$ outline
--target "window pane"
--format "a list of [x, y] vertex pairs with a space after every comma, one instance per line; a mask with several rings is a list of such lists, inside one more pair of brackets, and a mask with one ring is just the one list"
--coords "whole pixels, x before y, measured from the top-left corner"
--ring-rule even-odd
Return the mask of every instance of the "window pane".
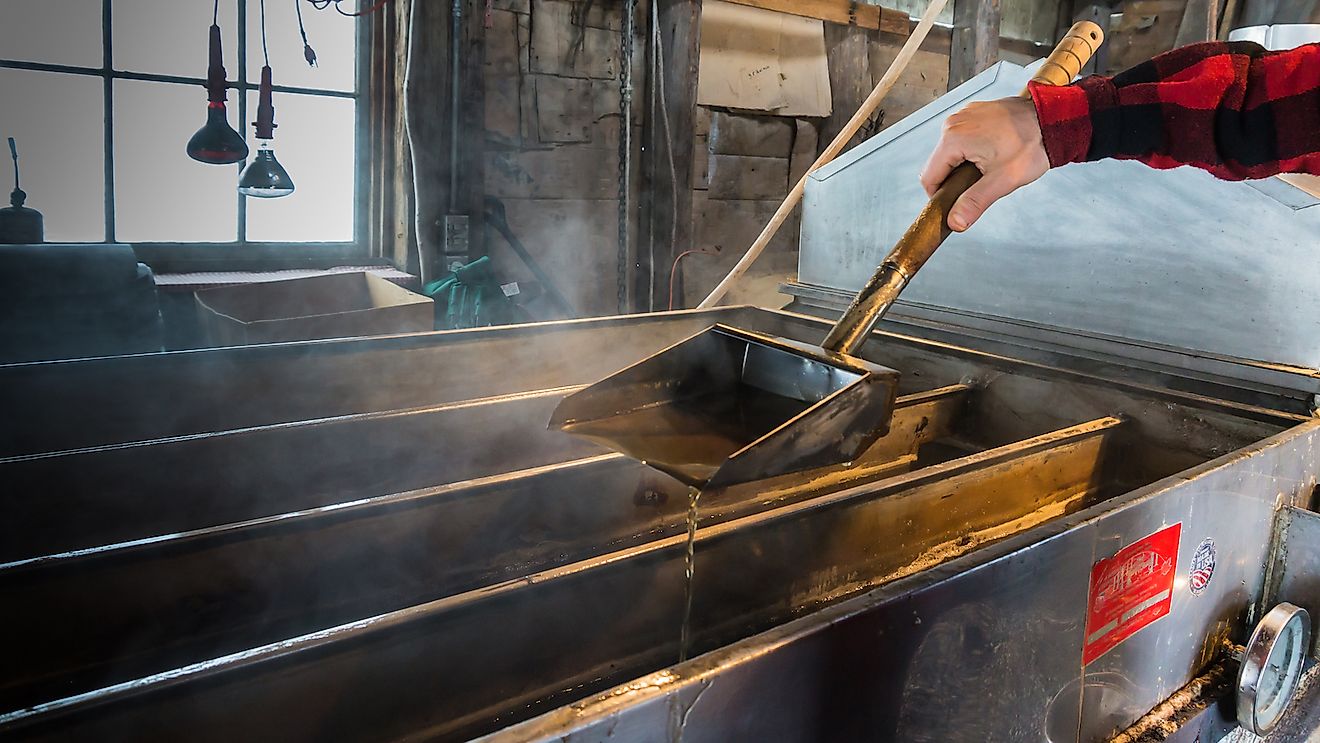
[[[212, 20], [213, 3], [202, 0], [113, 0], [112, 7], [113, 66], [116, 70], [154, 73], [204, 78], [207, 72], [208, 60], [209, 30]], [[230, 80], [238, 80], [238, 39], [237, 0], [220, 0], [219, 24], [221, 28], [226, 72]]]
[[[237, 239], [237, 192], [238, 165], [218, 166], [201, 164], [190, 159], [185, 152], [188, 139], [206, 120], [206, 102], [194, 86], [123, 80], [114, 82], [115, 169], [117, 236], [121, 241], [222, 242]], [[230, 124], [235, 124], [236, 114], [230, 110]]]
[[2, 143], [5, 137], [15, 137], [18, 146], [23, 189], [29, 197], [26, 205], [43, 213], [46, 239], [50, 242], [98, 242], [104, 239], [103, 91], [101, 78], [22, 70], [0, 69], [0, 99], [15, 105], [0, 105], [0, 149], [3, 153], [2, 206], [7, 206], [12, 176], [8, 147]]
[[[276, 156], [295, 183], [295, 192], [289, 196], [276, 199], [247, 198], [248, 239], [255, 241], [352, 241], [354, 234], [354, 102], [347, 99], [277, 93], [274, 98], [278, 126], [273, 144]], [[249, 111], [256, 111], [256, 93], [249, 97]], [[249, 139], [254, 149], [257, 141]]]
[[0, 58], [98, 68], [102, 67], [102, 43], [101, 0], [0, 0]]
[[[356, 29], [360, 19], [339, 15], [332, 5], [320, 12], [305, 2], [301, 2], [302, 13], [309, 41], [317, 56], [317, 68], [310, 67], [304, 58], [302, 41], [298, 28], [295, 0], [265, 0], [267, 44], [275, 84], [344, 91], [355, 90]], [[247, 2], [248, 30], [248, 78], [254, 84], [258, 83], [263, 60], [261, 44], [260, 3], [255, 0]], [[357, 0], [345, 0], [342, 7], [349, 12], [356, 10]]]

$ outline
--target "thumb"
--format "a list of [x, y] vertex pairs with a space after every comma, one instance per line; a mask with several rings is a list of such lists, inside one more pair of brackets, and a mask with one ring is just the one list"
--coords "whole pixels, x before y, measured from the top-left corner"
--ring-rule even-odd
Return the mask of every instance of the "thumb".
[[947, 225], [956, 232], [964, 231], [974, 224], [993, 203], [1012, 192], [1016, 187], [1011, 178], [1002, 175], [1003, 170], [984, 176], [965, 191], [958, 199], [950, 210]]

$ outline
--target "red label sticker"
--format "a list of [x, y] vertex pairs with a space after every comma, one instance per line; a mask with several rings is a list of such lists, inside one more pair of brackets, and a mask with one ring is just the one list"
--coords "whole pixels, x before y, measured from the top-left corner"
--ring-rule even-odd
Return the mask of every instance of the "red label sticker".
[[1086, 634], [1083, 651], [1083, 663], [1088, 664], [1106, 653], [1143, 628], [1168, 614], [1170, 610], [1180, 541], [1181, 523], [1164, 528], [1122, 549], [1110, 558], [1100, 560], [1093, 565], [1090, 577]]

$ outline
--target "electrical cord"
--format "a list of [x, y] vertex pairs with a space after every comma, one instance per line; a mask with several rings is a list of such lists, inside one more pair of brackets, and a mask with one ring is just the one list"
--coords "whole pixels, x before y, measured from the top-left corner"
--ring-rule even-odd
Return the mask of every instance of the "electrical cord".
[[375, 12], [384, 6], [390, 0], [379, 0], [368, 9], [355, 12], [350, 12], [343, 10], [341, 4], [344, 0], [307, 0], [317, 11], [324, 10], [333, 5], [335, 9], [340, 15], [352, 17], [364, 16]]
[[301, 10], [301, 0], [294, 0], [299, 30], [304, 47], [304, 58], [311, 67], [317, 67], [317, 58], [314, 50], [309, 43], [305, 27]]
[[669, 279], [669, 295], [668, 310], [674, 310], [674, 300], [676, 277], [680, 261], [685, 257], [692, 254], [701, 254], [710, 255], [710, 252], [702, 249], [692, 249], [681, 252], [675, 259], [671, 267]]
[[264, 4], [264, 0], [260, 0], [260, 25], [264, 66], [269, 67], [269, 59], [267, 46], [266, 27], [266, 14]]

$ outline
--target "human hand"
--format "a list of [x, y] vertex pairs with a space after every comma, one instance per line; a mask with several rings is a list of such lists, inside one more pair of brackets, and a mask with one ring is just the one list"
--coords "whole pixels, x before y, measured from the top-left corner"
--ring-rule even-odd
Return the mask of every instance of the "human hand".
[[1041, 177], [1050, 167], [1033, 102], [1027, 98], [1006, 98], [998, 100], [971, 103], [945, 120], [940, 140], [922, 172], [920, 180], [928, 195], [933, 195], [952, 170], [964, 162], [972, 162], [984, 176], [962, 194], [950, 211], [948, 223], [952, 230], [960, 232], [974, 224], [991, 204], [1015, 190]]

